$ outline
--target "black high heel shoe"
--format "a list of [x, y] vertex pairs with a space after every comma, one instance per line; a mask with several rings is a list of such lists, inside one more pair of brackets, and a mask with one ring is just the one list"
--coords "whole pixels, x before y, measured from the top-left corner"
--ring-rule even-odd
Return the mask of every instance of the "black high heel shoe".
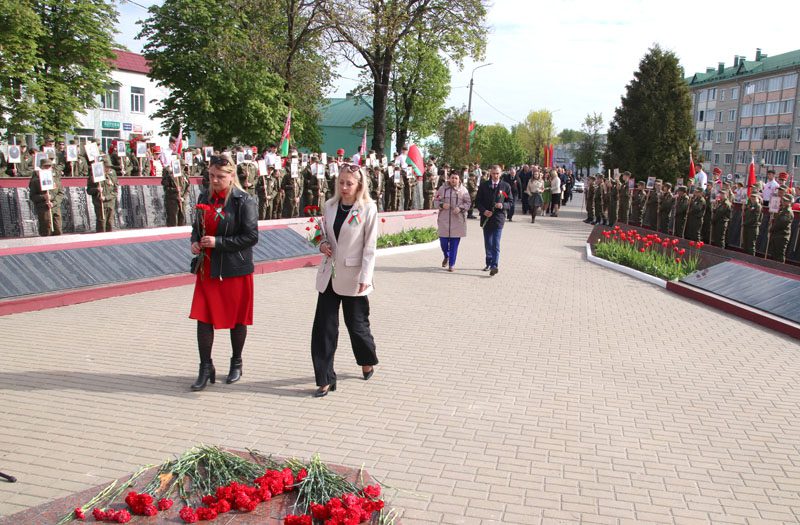
[[324, 386], [318, 388], [318, 389], [313, 396], [317, 398], [324, 397], [328, 394], [328, 392], [336, 391], [336, 386], [337, 388], [336, 382], [329, 384], [327, 390]]
[[[365, 381], [370, 379], [373, 376], [374, 372], [374, 367], [373, 365], [367, 373], [362, 370], [363, 377]], [[450, 271], [452, 271], [452, 267], [451, 266]]]
[[215, 369], [212, 363], [200, 363], [199, 374], [194, 384], [189, 388], [193, 391], [200, 391], [206, 388], [208, 382], [215, 383]]
[[242, 371], [242, 358], [231, 358], [230, 365], [230, 369], [228, 375], [226, 379], [226, 384], [231, 384], [236, 382], [240, 380], [243, 374]]

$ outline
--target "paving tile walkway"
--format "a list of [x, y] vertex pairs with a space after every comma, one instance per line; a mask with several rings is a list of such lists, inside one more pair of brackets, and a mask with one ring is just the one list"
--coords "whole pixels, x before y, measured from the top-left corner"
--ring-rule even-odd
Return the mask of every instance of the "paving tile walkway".
[[[197, 367], [193, 321], [186, 318], [193, 288], [183, 287], [0, 318], [3, 349], [0, 364], [0, 469], [20, 478], [17, 484], [0, 483], [0, 515], [4, 516], [124, 474], [142, 464], [164, 460], [200, 442], [306, 458], [317, 451], [328, 461], [365, 468], [398, 491], [393, 500], [408, 524], [657, 523], [796, 523], [800, 518], [800, 346], [794, 340], [585, 261], [584, 244], [589, 231], [573, 203], [557, 218], [540, 218], [534, 226], [520, 216], [504, 230], [499, 276], [483, 274], [482, 236], [476, 221], [471, 221], [455, 274], [443, 273], [438, 249], [379, 258], [371, 317], [381, 360], [374, 379], [363, 382], [343, 332], [338, 361], [340, 389], [322, 400], [309, 397], [314, 387], [309, 352], [309, 337], [315, 301], [313, 268], [256, 276], [255, 320], [244, 351], [244, 381], [230, 387], [218, 382], [200, 394], [187, 391]], [[221, 375], [225, 375], [230, 350], [227, 334], [218, 331], [214, 356]]]

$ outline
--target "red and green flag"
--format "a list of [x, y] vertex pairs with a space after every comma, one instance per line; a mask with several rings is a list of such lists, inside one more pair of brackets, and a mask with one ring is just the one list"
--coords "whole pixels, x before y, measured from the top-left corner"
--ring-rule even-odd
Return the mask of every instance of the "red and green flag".
[[747, 187], [748, 197], [751, 195], [752, 189], [755, 185], [757, 181], [756, 179], [754, 155], [751, 151], [751, 162], [749, 166], [748, 174]]
[[291, 128], [291, 108], [287, 115], [283, 132], [281, 137], [280, 150], [280, 157], [288, 157], [289, 153], [290, 132]]
[[696, 173], [696, 169], [693, 160], [692, 150], [691, 147], [689, 148], [690, 158], [689, 180], [693, 180], [695, 177]]
[[416, 177], [422, 177], [424, 169], [424, 163], [422, 154], [418, 147], [413, 143], [409, 148], [408, 153], [406, 157], [406, 161], [413, 169]]
[[474, 121], [470, 121], [468, 127], [467, 152], [468, 154], [470, 151], [471, 145], [474, 139], [476, 131], [476, 122]]

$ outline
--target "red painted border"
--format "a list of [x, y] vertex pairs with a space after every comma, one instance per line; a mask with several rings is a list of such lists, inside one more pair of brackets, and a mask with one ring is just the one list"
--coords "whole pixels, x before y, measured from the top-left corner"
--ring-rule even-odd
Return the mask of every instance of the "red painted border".
[[744, 319], [748, 320], [760, 325], [779, 332], [794, 338], [800, 340], [800, 327], [788, 320], [784, 321], [761, 313], [757, 311], [743, 306], [731, 300], [723, 299], [717, 296], [699, 291], [690, 286], [685, 284], [667, 281], [666, 286], [667, 290], [677, 294], [700, 302], [707, 305]]
[[[191, 284], [197, 278], [193, 275], [188, 273], [145, 280], [107, 285], [96, 287], [21, 298], [4, 301], [0, 301], [0, 316], [71, 305], [114, 297], [133, 294]], [[318, 254], [296, 258], [262, 262], [255, 265], [255, 275], [262, 274], [318, 265], [322, 256]]]

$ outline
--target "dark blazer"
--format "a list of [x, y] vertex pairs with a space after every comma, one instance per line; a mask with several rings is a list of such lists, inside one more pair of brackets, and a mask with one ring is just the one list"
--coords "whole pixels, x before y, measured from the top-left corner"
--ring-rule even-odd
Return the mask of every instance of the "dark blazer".
[[[512, 195], [512, 191], [510, 185], [501, 179], [498, 183], [497, 188], [493, 190], [491, 178], [481, 183], [478, 189], [476, 199], [476, 205], [481, 215], [481, 223], [485, 228], [492, 229], [499, 229], [503, 228], [506, 218], [506, 212], [509, 208]], [[483, 214], [487, 210], [492, 211], [493, 215], [489, 219], [485, 218]], [[503, 203], [503, 209], [495, 208], [495, 205], [500, 199]], [[506, 198], [499, 196], [499, 192], [505, 192]]]
[[[259, 240], [258, 225], [258, 214], [256, 200], [246, 192], [232, 186], [232, 192], [224, 208], [224, 217], [219, 221], [215, 237], [215, 247], [211, 252], [211, 260], [210, 265], [212, 278], [225, 278], [250, 274], [254, 272], [252, 248]], [[200, 238], [199, 232], [198, 211], [193, 222], [191, 242], [198, 242]], [[208, 192], [202, 192], [198, 199], [198, 203], [208, 203]]]

